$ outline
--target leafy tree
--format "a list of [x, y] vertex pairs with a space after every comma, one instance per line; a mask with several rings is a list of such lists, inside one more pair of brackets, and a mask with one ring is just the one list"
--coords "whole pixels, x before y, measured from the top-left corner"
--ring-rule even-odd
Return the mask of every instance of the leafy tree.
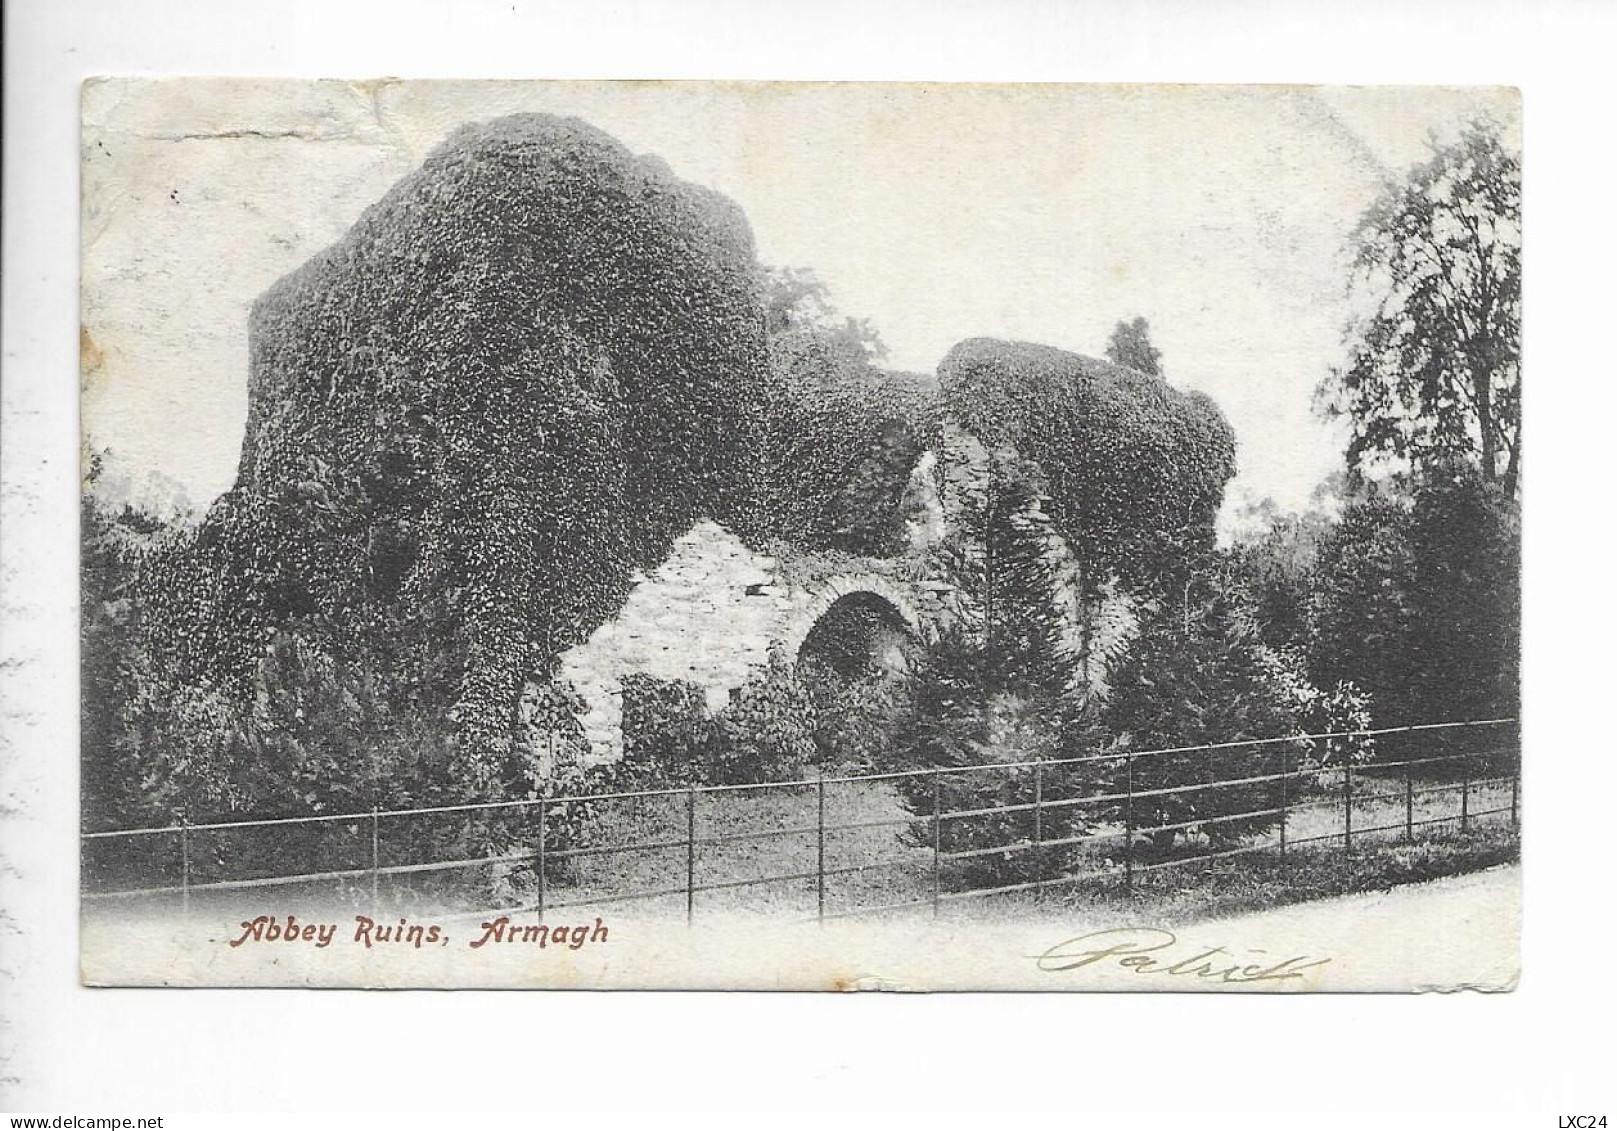
[[1520, 468], [1520, 303], [1521, 281], [1520, 157], [1506, 146], [1496, 125], [1473, 121], [1451, 145], [1431, 143], [1432, 157], [1386, 188], [1360, 221], [1354, 236], [1356, 282], [1372, 312], [1349, 330], [1350, 361], [1321, 384], [1319, 399], [1328, 412], [1348, 417], [1352, 430], [1347, 456], [1355, 471], [1385, 459], [1417, 469], [1429, 462], [1463, 458], [1476, 465], [1486, 483], [1498, 483], [1507, 499], [1516, 497]]
[[1520, 646], [1519, 523], [1517, 507], [1470, 462], [1432, 463], [1422, 475], [1395, 486], [1364, 485], [1320, 538], [1309, 589], [1306, 651], [1312, 678], [1323, 687], [1346, 679], [1369, 693], [1377, 725], [1390, 726], [1514, 715], [1517, 708]]
[[1149, 324], [1143, 316], [1137, 316], [1131, 320], [1121, 320], [1116, 324], [1105, 349], [1105, 357], [1113, 363], [1151, 376], [1162, 377], [1161, 351], [1152, 344], [1149, 332]]
[[1472, 464], [1459, 464], [1427, 474], [1414, 498], [1409, 526], [1413, 570], [1408, 583], [1409, 633], [1406, 649], [1409, 659], [1408, 718], [1424, 721], [1445, 721], [1514, 716], [1518, 709], [1520, 636], [1519, 533], [1516, 506], [1502, 496], [1500, 485], [1487, 483]]
[[1309, 602], [1310, 638], [1308, 652], [1310, 673], [1315, 683], [1326, 686], [1348, 679], [1370, 694], [1378, 722], [1390, 725], [1422, 720], [1411, 715], [1410, 693], [1413, 659], [1409, 649], [1410, 591], [1415, 565], [1410, 539], [1410, 511], [1406, 500], [1384, 489], [1372, 489], [1347, 504], [1335, 525], [1323, 536], [1317, 556]]
[[1266, 646], [1308, 654], [1312, 640], [1312, 598], [1321, 544], [1333, 529], [1333, 521], [1317, 506], [1300, 513], [1284, 512], [1268, 497], [1244, 513], [1243, 527], [1228, 551], [1235, 578], [1253, 605], [1257, 631]]
[[810, 338], [825, 346], [838, 361], [858, 365], [874, 364], [884, 359], [888, 351], [878, 332], [869, 320], [841, 315], [832, 302], [829, 289], [812, 268], [789, 268], [761, 267], [760, 271], [766, 328], [772, 339], [791, 334]]

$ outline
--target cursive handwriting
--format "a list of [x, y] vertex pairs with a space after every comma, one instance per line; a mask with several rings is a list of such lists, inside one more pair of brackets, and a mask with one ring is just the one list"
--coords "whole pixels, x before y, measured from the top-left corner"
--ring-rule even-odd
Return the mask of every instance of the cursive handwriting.
[[[1060, 942], [1041, 954], [1030, 956], [1042, 972], [1065, 972], [1104, 963], [1127, 969], [1136, 974], [1192, 978], [1226, 984], [1245, 984], [1261, 982], [1282, 982], [1301, 978], [1304, 971], [1326, 965], [1331, 959], [1299, 955], [1276, 961], [1244, 962], [1224, 947], [1180, 947], [1178, 937], [1170, 930], [1148, 927], [1120, 927], [1096, 931]], [[1265, 951], [1253, 949], [1248, 954], [1267, 955]]]

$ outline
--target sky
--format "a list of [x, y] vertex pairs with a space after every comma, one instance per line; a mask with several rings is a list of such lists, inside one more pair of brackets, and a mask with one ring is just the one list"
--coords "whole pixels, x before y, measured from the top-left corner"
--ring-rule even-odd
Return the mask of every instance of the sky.
[[931, 372], [954, 343], [974, 335], [1029, 340], [1098, 356], [1118, 319], [1146, 316], [1171, 383], [1210, 394], [1235, 428], [1239, 472], [1226, 500], [1226, 529], [1243, 503], [1269, 496], [1287, 510], [1306, 507], [1314, 487], [1340, 465], [1344, 434], [1313, 411], [1313, 389], [1344, 355], [1343, 332], [1353, 313], [1346, 250], [1353, 225], [1384, 182], [1425, 157], [1427, 136], [1451, 137], [1468, 118], [1486, 114], [1516, 133], [1520, 102], [1504, 88], [396, 82], [362, 84], [190, 79], [92, 82], [84, 93], [81, 341], [84, 432], [135, 482], [155, 474], [177, 483], [198, 510], [233, 484], [247, 409], [248, 309], [258, 293], [334, 240], [459, 123], [525, 110], [580, 116], [639, 152], [658, 154], [681, 177], [725, 192], [747, 213], [764, 263], [816, 269], [841, 312], [871, 320], [888, 347], [890, 368]]

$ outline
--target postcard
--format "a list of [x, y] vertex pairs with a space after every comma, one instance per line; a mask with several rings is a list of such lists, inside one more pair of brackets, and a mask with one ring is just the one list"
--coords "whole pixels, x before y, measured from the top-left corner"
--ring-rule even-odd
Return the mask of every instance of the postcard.
[[1514, 988], [1520, 931], [1521, 103], [1510, 88], [100, 78], [82, 87], [81, 969], [89, 986], [1307, 992]]

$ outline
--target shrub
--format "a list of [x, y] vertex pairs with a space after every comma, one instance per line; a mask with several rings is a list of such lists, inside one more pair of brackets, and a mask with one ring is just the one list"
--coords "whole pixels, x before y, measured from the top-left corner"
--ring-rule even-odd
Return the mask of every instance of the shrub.
[[[1186, 610], [1159, 607], [1141, 631], [1115, 675], [1103, 720], [1121, 750], [1143, 751], [1208, 746], [1219, 748], [1119, 759], [1107, 778], [1107, 793], [1133, 793], [1132, 799], [1112, 804], [1107, 815], [1120, 824], [1129, 822], [1158, 855], [1169, 855], [1182, 837], [1199, 832], [1216, 847], [1229, 846], [1276, 825], [1285, 787], [1294, 800], [1302, 782], [1261, 781], [1240, 785], [1210, 787], [1218, 781], [1237, 781], [1317, 766], [1332, 749], [1316, 750], [1309, 742], [1243, 744], [1305, 733], [1310, 722], [1329, 724], [1329, 712], [1341, 704], [1309, 687], [1294, 663], [1260, 645], [1244, 608], [1226, 591], [1218, 589]], [[1337, 746], [1338, 753], [1356, 755], [1358, 751]]]
[[718, 736], [701, 688], [686, 681], [661, 679], [642, 673], [633, 673], [622, 680], [622, 712], [623, 762], [644, 768], [654, 782], [691, 783], [708, 781]]
[[844, 675], [808, 656], [799, 660], [796, 673], [807, 689], [815, 716], [814, 739], [821, 767], [833, 767], [839, 772], [867, 772], [884, 762], [888, 748], [897, 740], [900, 720], [907, 708], [910, 680], [887, 672], [864, 670]]
[[[1034, 840], [1055, 841], [1082, 835], [1091, 827], [1090, 813], [1080, 805], [1034, 811], [1034, 802], [1072, 798], [1087, 791], [1091, 774], [1087, 765], [1029, 765], [1066, 757], [1069, 750], [1084, 749], [1088, 719], [1051, 693], [1034, 690], [994, 691], [984, 685], [986, 659], [980, 643], [957, 631], [947, 634], [919, 663], [908, 688], [906, 708], [881, 766], [885, 770], [938, 770], [896, 779], [901, 802], [917, 819], [905, 833], [909, 843], [931, 847], [934, 835], [933, 814], [938, 812], [938, 847], [944, 854], [969, 853], [951, 864], [952, 883], [968, 888], [996, 886], [1057, 874], [1075, 850], [1071, 845], [1038, 852]], [[1016, 807], [1015, 812], [994, 812], [950, 819], [947, 814]]]
[[818, 718], [812, 696], [791, 665], [775, 660], [734, 692], [729, 703], [717, 713], [709, 713], [702, 690], [689, 682], [664, 680], [638, 673], [624, 680], [625, 762], [653, 780], [685, 784], [738, 784], [798, 778], [820, 759], [815, 737]]

